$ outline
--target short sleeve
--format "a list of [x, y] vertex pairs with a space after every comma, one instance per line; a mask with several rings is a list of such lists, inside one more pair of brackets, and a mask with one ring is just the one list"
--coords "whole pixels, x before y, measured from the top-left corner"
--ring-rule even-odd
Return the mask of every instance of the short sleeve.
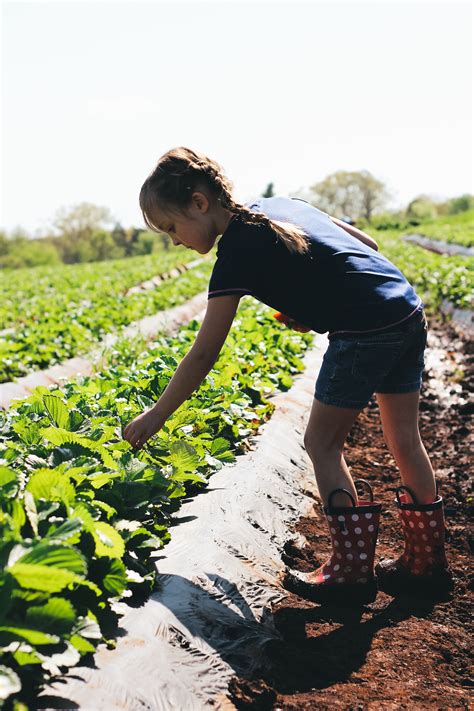
[[213, 271], [210, 279], [208, 297], [210, 299], [218, 296], [231, 295], [244, 295], [253, 293], [253, 277], [251, 264], [251, 260], [244, 258], [243, 253], [235, 252], [232, 254], [218, 257], [214, 265]]

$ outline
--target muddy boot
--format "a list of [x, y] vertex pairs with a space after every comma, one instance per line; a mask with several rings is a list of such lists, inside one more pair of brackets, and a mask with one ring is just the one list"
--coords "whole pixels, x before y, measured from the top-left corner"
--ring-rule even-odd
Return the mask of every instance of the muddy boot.
[[[350, 606], [371, 602], [376, 598], [377, 590], [373, 568], [375, 548], [377, 538], [381, 505], [373, 502], [373, 494], [369, 483], [364, 480], [358, 480], [355, 485], [364, 484], [369, 488], [370, 501], [359, 501], [357, 507], [351, 493], [344, 489], [336, 489], [328, 496], [328, 506], [323, 508], [331, 535], [332, 556], [314, 572], [306, 573], [294, 570], [288, 571], [284, 577], [283, 584], [286, 589], [306, 599], [323, 604]], [[353, 505], [346, 507], [332, 507], [332, 498], [338, 492], [346, 493]]]
[[444, 547], [445, 529], [442, 497], [438, 495], [438, 490], [436, 486], [436, 499], [430, 504], [418, 504], [414, 494], [407, 486], [401, 486], [396, 489], [396, 503], [403, 528], [405, 547], [403, 554], [397, 559], [382, 560], [375, 568], [379, 589], [391, 595], [406, 593], [422, 594], [431, 597], [448, 592], [453, 586], [453, 579], [446, 556]]

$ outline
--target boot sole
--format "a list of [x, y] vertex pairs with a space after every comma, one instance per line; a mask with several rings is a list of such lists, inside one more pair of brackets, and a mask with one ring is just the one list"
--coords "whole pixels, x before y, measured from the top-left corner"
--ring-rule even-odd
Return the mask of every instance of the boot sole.
[[283, 585], [285, 589], [303, 598], [316, 603], [341, 607], [352, 607], [359, 605], [367, 604], [374, 601], [377, 595], [377, 584], [375, 580], [369, 582], [365, 584], [348, 584], [344, 583], [331, 585], [323, 584], [313, 584], [305, 582], [288, 572], [283, 579]]

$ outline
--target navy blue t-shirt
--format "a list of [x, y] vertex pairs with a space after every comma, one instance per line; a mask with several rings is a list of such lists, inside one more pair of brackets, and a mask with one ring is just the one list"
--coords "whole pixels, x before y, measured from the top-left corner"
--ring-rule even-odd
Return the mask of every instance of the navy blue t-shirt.
[[246, 224], [240, 215], [234, 216], [218, 242], [217, 256], [209, 286], [209, 298], [232, 294], [249, 294], [300, 323], [320, 333], [329, 332], [329, 336], [341, 333], [374, 331], [403, 321], [422, 305], [421, 300], [404, 276], [388, 259], [335, 224], [328, 215], [301, 199], [284, 197], [259, 198], [247, 205], [251, 210], [262, 213], [274, 220], [292, 223], [304, 229], [311, 246], [307, 254], [293, 254], [271, 229], [263, 225]]

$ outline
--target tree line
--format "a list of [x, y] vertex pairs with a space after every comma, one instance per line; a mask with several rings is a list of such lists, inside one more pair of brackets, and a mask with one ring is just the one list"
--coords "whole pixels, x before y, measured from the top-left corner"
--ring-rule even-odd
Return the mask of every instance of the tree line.
[[[152, 233], [142, 228], [133, 227], [125, 228], [115, 220], [107, 208], [84, 202], [68, 208], [62, 208], [56, 213], [47, 236], [33, 238], [20, 228], [8, 233], [0, 231], [0, 268], [13, 268], [98, 261], [150, 254], [156, 251], [169, 249], [171, 245], [168, 235]], [[387, 211], [386, 206], [391, 197], [385, 185], [367, 171], [340, 171], [334, 173], [307, 189], [292, 193], [293, 197], [301, 197], [325, 212], [347, 221], [369, 225], [377, 229], [407, 227], [442, 214], [453, 214], [474, 208], [474, 196], [467, 194], [438, 203], [427, 195], [418, 195], [403, 209], [396, 211]], [[262, 194], [265, 198], [274, 196], [274, 183], [270, 182]]]

